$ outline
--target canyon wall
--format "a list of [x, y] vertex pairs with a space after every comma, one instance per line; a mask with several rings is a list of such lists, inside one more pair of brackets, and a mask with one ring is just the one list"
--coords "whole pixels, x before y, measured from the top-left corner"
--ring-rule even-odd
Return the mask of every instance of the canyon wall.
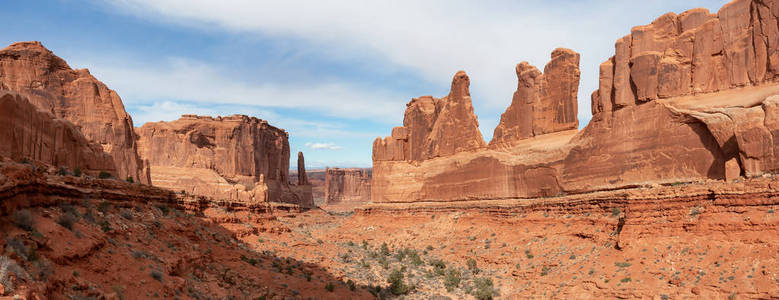
[[45, 111], [50, 112], [55, 116], [72, 122], [89, 141], [99, 144], [113, 159], [115, 166], [115, 175], [123, 179], [131, 177], [149, 185], [144, 172], [144, 165], [138, 156], [132, 120], [125, 110], [122, 102], [117, 93], [98, 80], [85, 69], [72, 70], [67, 63], [37, 42], [19, 42], [0, 50], [0, 90], [11, 90], [27, 97], [30, 102]]
[[[142, 157], [150, 162], [151, 178], [155, 185], [182, 191], [186, 193], [211, 197], [215, 199], [235, 201], [246, 203], [256, 203], [272, 201], [299, 204], [305, 206], [313, 206], [310, 185], [292, 185], [288, 183], [290, 151], [287, 131], [269, 125], [266, 121], [242, 115], [215, 118], [206, 116], [184, 115], [177, 121], [148, 123], [138, 129], [139, 141], [139, 151]], [[302, 154], [299, 154], [299, 163], [303, 163]]]
[[370, 202], [370, 193], [371, 187], [369, 170], [354, 168], [345, 169], [339, 168], [327, 168], [325, 172], [325, 202], [327, 205], [342, 204], [360, 204]]
[[98, 175], [99, 171], [114, 172], [114, 163], [111, 157], [98, 145], [89, 142], [73, 124], [66, 120], [57, 118], [49, 112], [44, 111], [29, 102], [26, 97], [3, 90], [0, 94], [0, 146], [0, 156], [9, 158], [15, 161], [29, 160], [56, 167], [66, 167], [69, 171], [73, 171], [77, 168], [92, 175]]
[[[579, 78], [577, 53], [557, 48], [543, 74], [526, 63], [517, 65], [518, 88], [510, 106], [502, 118], [488, 147], [454, 135], [446, 137], [431, 135], [425, 129], [437, 126], [436, 107], [446, 99], [430, 100], [434, 105], [420, 106], [420, 99], [414, 99], [408, 104], [403, 127], [393, 128], [391, 136], [374, 141], [374, 171], [372, 183], [372, 202], [445, 201], [547, 197], [637, 186], [706, 180], [731, 180], [739, 176], [755, 177], [776, 171], [779, 167], [775, 154], [777, 150], [779, 87], [776, 82], [779, 40], [777, 20], [778, 2], [739, 0], [728, 3], [715, 15], [703, 9], [694, 9], [678, 15], [667, 13], [648, 25], [634, 27], [631, 34], [617, 41], [614, 56], [600, 66], [599, 89], [592, 93], [593, 119], [582, 131], [576, 131], [576, 94]], [[425, 155], [424, 145], [447, 144], [449, 149], [464, 149]], [[472, 117], [456, 119], [460, 128], [478, 129]], [[431, 113], [419, 115], [420, 107]], [[427, 126], [408, 126], [421, 123]]]

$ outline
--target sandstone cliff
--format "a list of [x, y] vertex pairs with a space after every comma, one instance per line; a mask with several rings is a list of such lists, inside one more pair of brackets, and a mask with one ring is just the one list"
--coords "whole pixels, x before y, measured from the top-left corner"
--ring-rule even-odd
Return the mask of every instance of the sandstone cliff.
[[[405, 126], [393, 128], [392, 137], [374, 142], [374, 174], [372, 182], [372, 202], [399, 202], [526, 198], [555, 196], [654, 184], [666, 184], [710, 179], [731, 180], [739, 176], [755, 177], [776, 171], [779, 167], [776, 155], [777, 149], [779, 86], [776, 81], [779, 43], [779, 28], [776, 17], [779, 2], [739, 0], [726, 4], [716, 15], [699, 8], [679, 14], [665, 14], [649, 25], [635, 27], [629, 35], [616, 42], [614, 56], [601, 65], [600, 88], [592, 94], [593, 120], [581, 131], [565, 130], [575, 123], [547, 121], [549, 116], [576, 116], [576, 111], [569, 112], [563, 103], [576, 103], [574, 86], [578, 85], [572, 54], [566, 59], [554, 54], [543, 75], [526, 64], [518, 65], [519, 86], [511, 106], [502, 117], [491, 145], [500, 147], [476, 148], [446, 156], [423, 156], [415, 158], [406, 154], [414, 131]], [[542, 112], [541, 123], [531, 112], [536, 112], [536, 103], [556, 113]], [[550, 87], [563, 87], [552, 97], [538, 97]]]
[[[288, 183], [290, 154], [287, 131], [269, 125], [266, 121], [255, 118], [241, 115], [214, 118], [205, 116], [184, 115], [178, 121], [149, 123], [138, 129], [139, 141], [139, 151], [142, 157], [149, 161], [152, 181], [156, 185], [186, 192], [191, 194], [208, 196], [217, 199], [253, 203], [272, 201], [292, 203], [308, 206], [313, 205], [309, 186], [307, 193], [301, 190], [306, 186], [293, 186]], [[299, 163], [303, 164], [302, 155]]]
[[578, 128], [577, 109], [577, 97], [580, 73], [579, 68], [579, 54], [569, 49], [559, 48], [553, 51], [551, 55], [551, 61], [545, 66], [543, 74], [536, 68], [523, 61], [515, 67], [518, 80], [518, 87], [513, 97], [511, 104], [501, 118], [499, 125], [495, 128], [493, 138], [490, 142], [490, 146], [505, 143], [511, 143], [518, 140], [548, 133], [574, 129]]
[[441, 99], [428, 96], [413, 99], [407, 105], [404, 120], [404, 126], [394, 128], [391, 136], [384, 139], [377, 138], [374, 142], [373, 149], [373, 161], [409, 160], [418, 161], [432, 158], [449, 156], [459, 152], [475, 150], [487, 146], [478, 128], [478, 121], [473, 111], [469, 89], [470, 80], [464, 71], [459, 71], [454, 76], [449, 95]]
[[31, 103], [59, 118], [65, 119], [73, 123], [89, 141], [100, 144], [105, 152], [109, 153], [113, 158], [117, 175], [121, 179], [131, 177], [145, 184], [149, 183], [143, 175], [143, 165], [137, 154], [136, 137], [134, 133], [132, 120], [125, 110], [122, 102], [117, 93], [91, 75], [87, 69], [72, 70], [67, 63], [37, 42], [19, 42], [0, 50], [0, 89], [15, 91], [27, 97]]
[[0, 146], [0, 156], [8, 157], [16, 161], [27, 159], [55, 167], [64, 167], [71, 171], [78, 168], [85, 172], [115, 172], [113, 159], [98, 145], [90, 143], [73, 124], [66, 120], [57, 118], [49, 112], [43, 111], [29, 102], [25, 97], [9, 92], [0, 92]]
[[358, 169], [352, 168], [348, 169], [336, 168], [326, 168], [325, 187], [325, 203], [329, 205], [338, 204], [360, 204], [370, 202], [370, 175], [368, 171], [364, 169]]

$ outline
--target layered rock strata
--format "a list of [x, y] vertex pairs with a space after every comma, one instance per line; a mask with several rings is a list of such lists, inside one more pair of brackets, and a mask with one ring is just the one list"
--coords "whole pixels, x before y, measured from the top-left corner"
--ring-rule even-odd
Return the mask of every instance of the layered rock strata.
[[214, 118], [205, 116], [183, 115], [178, 121], [149, 123], [138, 129], [140, 152], [142, 157], [150, 162], [151, 178], [155, 185], [169, 188], [186, 193], [211, 197], [215, 199], [235, 201], [244, 203], [283, 202], [312, 206], [310, 187], [304, 192], [305, 186], [290, 185], [288, 181], [290, 152], [287, 131], [271, 126], [264, 120], [241, 115]]
[[325, 203], [329, 205], [340, 204], [360, 204], [370, 202], [370, 175], [368, 171], [364, 169], [352, 168], [347, 169], [337, 168], [327, 168], [325, 180]]
[[[631, 34], [617, 41], [614, 56], [601, 65], [600, 88], [592, 94], [593, 119], [582, 131], [536, 131], [536, 117], [528, 113], [538, 107], [557, 109], [572, 97], [570, 93], [558, 93], [553, 97], [538, 97], [539, 86], [576, 86], [579, 80], [573, 71], [554, 73], [551, 66], [568, 65], [576, 59], [560, 59], [559, 49], [543, 75], [522, 64], [518, 68], [519, 87], [511, 106], [503, 116], [490, 147], [415, 158], [406, 154], [418, 127], [396, 127], [391, 137], [374, 141], [374, 175], [372, 183], [372, 202], [447, 201], [546, 197], [646, 185], [694, 181], [710, 179], [731, 180], [741, 176], [753, 177], [775, 172], [779, 167], [776, 156], [778, 124], [779, 86], [776, 81], [775, 58], [779, 30], [776, 20], [777, 1], [757, 1], [739, 0], [728, 3], [715, 15], [698, 8], [679, 14], [665, 14], [649, 25], [634, 27]], [[469, 145], [452, 138], [455, 148]], [[436, 144], [435, 137], [426, 136], [426, 144]], [[404, 126], [415, 116], [407, 111]], [[535, 84], [539, 77], [545, 84]], [[472, 124], [464, 120], [463, 126]]]
[[98, 145], [90, 143], [73, 124], [66, 120], [57, 118], [49, 112], [44, 111], [32, 104], [24, 97], [18, 94], [5, 91], [0, 93], [0, 147], [0, 155], [16, 161], [26, 160], [39, 162], [54, 167], [65, 168], [71, 171], [78, 169], [83, 172], [95, 175], [101, 171], [106, 172], [115, 172], [113, 159]]
[[545, 66], [543, 74], [535, 67], [526, 62], [522, 62], [516, 66], [516, 72], [518, 79], [518, 87], [514, 95], [510, 106], [501, 116], [500, 124], [495, 128], [490, 145], [513, 142], [534, 136], [578, 128], [577, 109], [577, 97], [580, 73], [579, 68], [579, 54], [569, 49], [559, 48], [553, 51], [551, 55], [551, 61]]
[[0, 51], [0, 90], [10, 90], [21, 94], [28, 98], [31, 103], [59, 118], [65, 119], [73, 123], [89, 141], [99, 144], [105, 152], [110, 154], [115, 164], [116, 176], [123, 179], [131, 177], [145, 184], [149, 183], [144, 175], [143, 164], [138, 155], [132, 119], [126, 111], [120, 98], [117, 93], [98, 80], [85, 69], [72, 70], [63, 59], [56, 56], [39, 42], [18, 42]]
[[420, 161], [437, 157], [442, 157], [465, 151], [471, 151], [487, 146], [478, 128], [478, 120], [474, 113], [469, 90], [470, 80], [465, 71], [459, 71], [453, 77], [450, 94], [443, 98], [435, 98], [430, 95], [412, 99], [407, 105], [403, 126], [393, 128], [391, 137], [375, 140], [373, 147], [373, 161], [392, 161], [399, 160]]

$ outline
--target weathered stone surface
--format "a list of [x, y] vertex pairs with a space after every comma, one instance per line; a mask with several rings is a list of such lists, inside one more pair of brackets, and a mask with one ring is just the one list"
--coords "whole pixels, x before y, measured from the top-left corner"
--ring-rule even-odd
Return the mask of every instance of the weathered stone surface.
[[577, 109], [577, 97], [580, 73], [579, 68], [579, 54], [569, 49], [559, 48], [553, 51], [551, 55], [551, 61], [545, 66], [543, 74], [526, 62], [522, 62], [516, 66], [516, 72], [518, 79], [518, 87], [513, 97], [511, 105], [501, 116], [500, 124], [495, 128], [490, 145], [509, 144], [533, 136], [578, 128]]
[[370, 202], [371, 181], [369, 172], [364, 169], [358, 169], [352, 168], [348, 169], [336, 168], [326, 168], [325, 187], [325, 203], [329, 205], [340, 204], [358, 204]]
[[105, 153], [99, 145], [90, 143], [74, 125], [66, 120], [57, 118], [49, 112], [44, 111], [32, 104], [24, 96], [6, 91], [0, 91], [0, 155], [19, 161], [26, 159], [39, 162], [56, 167], [64, 167], [71, 171], [80, 168], [83, 172], [95, 175], [100, 171], [104, 171], [116, 174], [112, 157]]
[[436, 157], [443, 157], [452, 155], [459, 152], [475, 150], [487, 146], [478, 128], [478, 120], [474, 113], [469, 90], [470, 81], [465, 72], [459, 71], [454, 76], [449, 95], [440, 99], [427, 96], [412, 99], [407, 105], [404, 118], [404, 126], [393, 129], [392, 136], [383, 139], [378, 138], [374, 141], [373, 150], [373, 159], [383, 161], [399, 161], [403, 160], [418, 161]]
[[308, 206], [313, 206], [309, 186], [307, 194], [299, 191], [297, 186], [291, 186], [288, 181], [290, 152], [287, 133], [259, 119], [241, 115], [214, 118], [205, 116], [184, 115], [178, 121], [149, 123], [138, 129], [139, 141], [139, 151], [144, 159], [148, 160], [151, 166], [151, 178], [155, 185], [220, 199], [244, 202], [259, 202], [268, 201], [293, 203]]
[[45, 111], [50, 112], [59, 118], [65, 119], [73, 123], [90, 142], [100, 144], [105, 152], [111, 155], [116, 166], [116, 172], [119, 178], [133, 177], [143, 183], [148, 184], [142, 172], [143, 165], [138, 156], [132, 120], [125, 110], [122, 102], [117, 93], [95, 78], [86, 69], [72, 70], [67, 63], [37, 42], [21, 42], [15, 43], [0, 51], [0, 88], [17, 92], [28, 98], [30, 102]]
[[[606, 61], [601, 67], [597, 106], [592, 109], [595, 114], [605, 111], [615, 110], [642, 102], [693, 94], [710, 93], [743, 86], [753, 86], [775, 81], [779, 59], [779, 31], [776, 20], [777, 1], [734, 0], [723, 6], [715, 15], [702, 8], [696, 8], [677, 15], [670, 13], [660, 17], [648, 25], [634, 27], [629, 34], [615, 43], [615, 56]], [[613, 104], [611, 109], [604, 108], [609, 99]], [[608, 64], [613, 64], [610, 72]]]
[[305, 162], [303, 153], [298, 151], [297, 170], [298, 170], [297, 175], [298, 180], [297, 184], [300, 185], [308, 185], [309, 183], [305, 166]]
[[[522, 113], [535, 110], [534, 102], [521, 100], [538, 98], [539, 90], [534, 88], [547, 76], [525, 63], [516, 67], [520, 83], [511, 106], [503, 116], [493, 141], [512, 135], [518, 142], [448, 156], [410, 160], [375, 159], [371, 194], [373, 202], [457, 201], [463, 200], [528, 198], [593, 192], [637, 186], [708, 180], [731, 180], [738, 176], [755, 177], [779, 171], [779, 85], [771, 58], [777, 50], [777, 1], [736, 0], [729, 3], [715, 15], [702, 8], [679, 14], [666, 14], [648, 25], [634, 27], [631, 34], [618, 40], [615, 46], [615, 56], [600, 65], [599, 89], [591, 94], [593, 118], [584, 130], [538, 135], [531, 129], [535, 120]], [[413, 140], [413, 133], [407, 137], [399, 133], [395, 141]]]

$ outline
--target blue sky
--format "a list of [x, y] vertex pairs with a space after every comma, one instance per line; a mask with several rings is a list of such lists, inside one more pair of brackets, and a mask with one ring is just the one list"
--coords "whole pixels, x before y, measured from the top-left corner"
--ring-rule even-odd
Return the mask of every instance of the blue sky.
[[542, 70], [554, 48], [567, 47], [581, 53], [581, 81], [579, 96], [579, 118], [581, 128], [590, 120], [590, 93], [597, 88], [598, 65], [613, 54], [616, 39], [629, 33], [631, 26], [647, 24], [666, 12], [705, 7], [715, 13], [726, 0], [589, 1], [391, 1], [113, 0], [17, 0], [6, 1], [0, 15], [3, 20], [0, 43], [6, 45], [16, 41], [38, 40], [76, 68], [89, 68], [94, 75], [120, 94], [137, 127], [146, 122], [176, 120], [181, 114], [226, 115], [247, 113], [289, 131], [293, 161], [297, 151], [304, 151], [309, 169], [327, 166], [370, 167], [373, 139], [390, 134], [392, 127], [402, 125], [404, 106], [411, 98], [424, 95], [445, 96], [456, 70], [465, 70], [471, 78], [471, 93], [480, 128], [487, 142], [516, 89], [515, 64], [525, 60]]

